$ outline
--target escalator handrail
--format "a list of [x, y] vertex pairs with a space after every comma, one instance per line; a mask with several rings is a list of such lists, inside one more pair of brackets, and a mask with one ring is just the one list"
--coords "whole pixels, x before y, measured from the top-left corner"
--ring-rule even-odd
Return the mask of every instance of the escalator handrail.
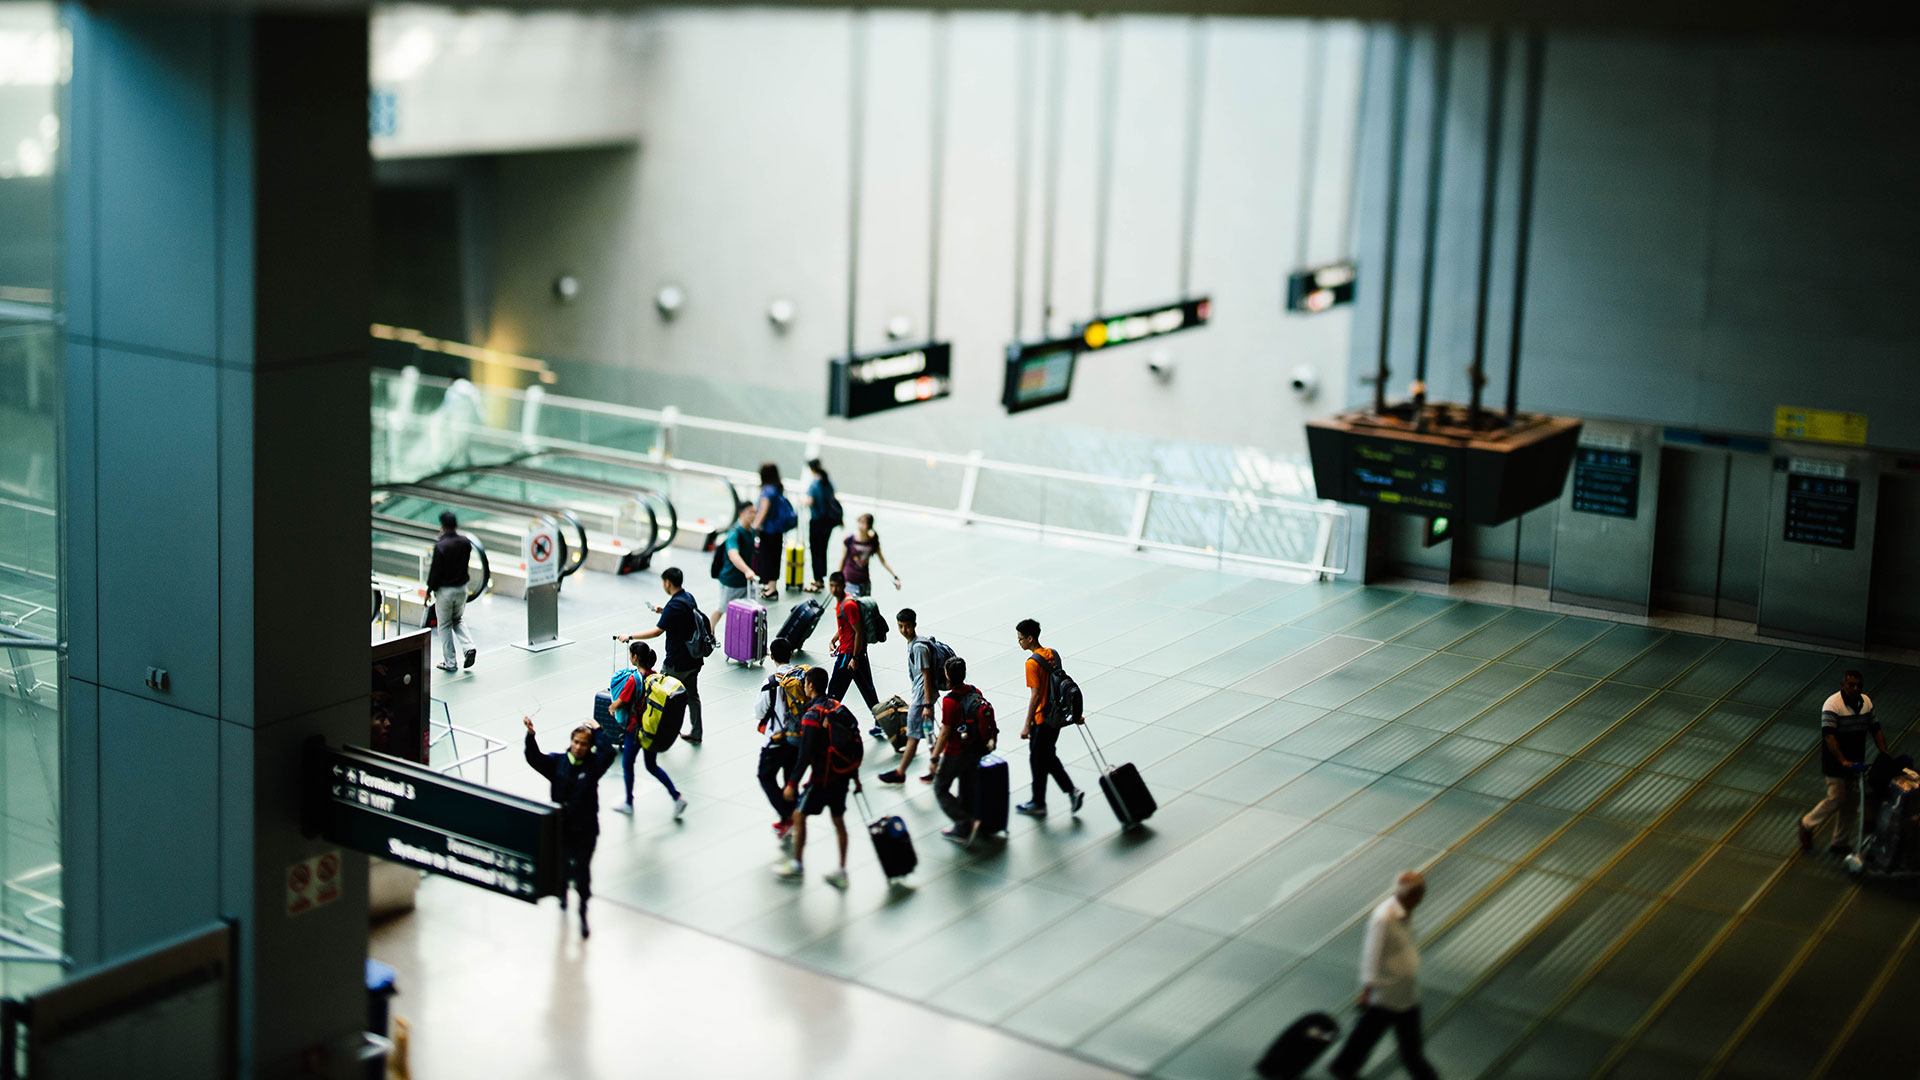
[[538, 457], [570, 458], [667, 475], [689, 475], [704, 476], [714, 480], [726, 488], [733, 505], [733, 517], [736, 518], [741, 509], [751, 504], [742, 499], [732, 481], [713, 473], [676, 467], [672, 462], [656, 462], [569, 448], [528, 451], [509, 459], [508, 464], [519, 464]]
[[[440, 534], [430, 526], [389, 515], [376, 513], [372, 514], [372, 531], [404, 539], [417, 539], [437, 540]], [[489, 557], [484, 544], [477, 536], [464, 532], [459, 534], [469, 542], [480, 561], [480, 579], [477, 586], [470, 581], [468, 599], [471, 603], [490, 590], [493, 585]], [[405, 526], [419, 526], [417, 532]]]
[[[554, 523], [561, 556], [560, 577], [571, 576], [585, 565], [588, 548], [587, 531], [571, 512], [562, 507], [555, 507], [486, 495], [427, 483], [386, 483], [374, 485], [373, 491], [432, 502], [441, 502], [483, 510], [504, 511], [546, 518]], [[558, 529], [563, 524], [572, 528], [578, 539], [577, 545], [569, 545], [566, 536]]]
[[[649, 488], [549, 471], [515, 463], [505, 463], [437, 474], [435, 479], [459, 475], [488, 474], [556, 487], [598, 494], [618, 496], [633, 500], [646, 514], [648, 527], [647, 538], [640, 550], [642, 555], [650, 555], [665, 548], [678, 533], [677, 513], [666, 496]], [[662, 538], [659, 519], [650, 500], [657, 500], [666, 508], [668, 516], [668, 535]]]

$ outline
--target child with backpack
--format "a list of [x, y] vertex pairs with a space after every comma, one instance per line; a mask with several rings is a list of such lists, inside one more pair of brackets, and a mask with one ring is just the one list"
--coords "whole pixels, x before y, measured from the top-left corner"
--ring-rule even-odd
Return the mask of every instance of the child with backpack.
[[[953, 822], [952, 827], [942, 831], [942, 836], [965, 847], [971, 845], [977, 830], [971, 811], [953, 791], [954, 784], [971, 771], [978, 768], [982, 757], [994, 749], [999, 734], [993, 707], [980, 690], [966, 682], [967, 670], [964, 659], [953, 657], [947, 661], [945, 681], [951, 688], [941, 703], [942, 716], [940, 730], [931, 752], [935, 766], [935, 793], [939, 806]], [[1000, 804], [1002, 817], [1005, 805], [1003, 800]]]
[[804, 677], [808, 708], [801, 722], [801, 744], [797, 772], [810, 778], [803, 793], [799, 791], [799, 775], [791, 776], [784, 790], [785, 798], [798, 801], [792, 817], [792, 856], [774, 868], [777, 875], [786, 880], [802, 879], [807, 818], [825, 811], [831, 815], [838, 842], [839, 868], [825, 877], [827, 884], [843, 889], [847, 887], [846, 863], [849, 841], [844, 818], [849, 790], [862, 791], [859, 771], [864, 755], [864, 740], [850, 711], [827, 693], [828, 675], [823, 668], [811, 668]]
[[615, 810], [630, 815], [634, 813], [635, 759], [642, 756], [645, 770], [661, 783], [673, 801], [675, 819], [680, 820], [688, 805], [667, 773], [658, 765], [658, 754], [665, 751], [677, 737], [688, 698], [682, 683], [673, 677], [652, 671], [657, 655], [645, 642], [631, 641], [628, 652], [634, 666], [613, 675], [611, 712], [624, 734], [621, 750], [626, 802]]
[[788, 642], [776, 638], [768, 648], [775, 665], [756, 700], [757, 729], [767, 737], [760, 755], [757, 774], [760, 785], [778, 815], [773, 827], [777, 839], [784, 843], [789, 839], [795, 805], [783, 792], [786, 786], [797, 781], [801, 721], [808, 707], [804, 682], [809, 667], [792, 663], [793, 649]]
[[768, 602], [779, 599], [780, 560], [784, 545], [784, 534], [798, 525], [797, 513], [785, 495], [778, 467], [774, 462], [765, 462], [760, 468], [761, 489], [754, 510], [753, 526], [758, 531], [755, 572], [762, 585], [762, 598]]

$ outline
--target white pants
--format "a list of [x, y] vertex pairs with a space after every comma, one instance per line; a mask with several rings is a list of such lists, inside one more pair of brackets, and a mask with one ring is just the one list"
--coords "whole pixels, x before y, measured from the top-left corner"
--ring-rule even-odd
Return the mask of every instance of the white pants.
[[434, 600], [438, 625], [437, 632], [440, 642], [444, 665], [454, 665], [460, 663], [460, 655], [456, 650], [456, 636], [461, 650], [470, 650], [474, 648], [472, 638], [464, 624], [464, 610], [467, 598], [467, 587], [463, 585], [435, 589]]
[[1825, 798], [1801, 819], [1801, 824], [1810, 831], [1817, 831], [1829, 818], [1835, 821], [1832, 845], [1850, 848], [1854, 845], [1859, 826], [1860, 798], [1857, 777], [1825, 777], [1827, 792]]

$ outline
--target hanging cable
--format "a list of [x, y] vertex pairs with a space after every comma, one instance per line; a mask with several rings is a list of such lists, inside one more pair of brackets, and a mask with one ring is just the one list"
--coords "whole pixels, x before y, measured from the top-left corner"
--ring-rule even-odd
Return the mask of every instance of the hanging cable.
[[934, 13], [932, 30], [929, 98], [930, 102], [929, 221], [927, 329], [926, 338], [929, 342], [938, 340], [937, 321], [947, 108], [947, 88], [949, 53], [948, 21], [944, 11]]
[[1432, 100], [1430, 117], [1422, 269], [1414, 380], [1410, 393], [1417, 429], [1424, 430], [1426, 422], [1424, 411], [1432, 313], [1432, 295], [1435, 272], [1437, 235], [1442, 190], [1451, 75], [1452, 32], [1450, 27], [1442, 26], [1434, 31]]
[[1202, 17], [1193, 15], [1188, 24], [1189, 34], [1187, 105], [1179, 281], [1179, 297], [1184, 300], [1189, 296], [1194, 239], [1209, 41], [1208, 26]]
[[1508, 426], [1517, 418], [1517, 389], [1521, 350], [1532, 216], [1546, 42], [1542, 31], [1536, 29], [1529, 32], [1527, 41], [1517, 217], [1518, 229], [1505, 408]]
[[1054, 263], [1064, 100], [1064, 77], [1066, 65], [1066, 34], [1062, 16], [1056, 16], [1051, 24], [1052, 44], [1049, 63], [1048, 115], [1044, 185], [1044, 229], [1042, 251], [1042, 338], [1052, 338]]
[[1400, 212], [1400, 191], [1407, 92], [1411, 45], [1407, 27], [1403, 24], [1395, 28], [1392, 86], [1389, 108], [1387, 203], [1381, 287], [1382, 299], [1377, 366], [1374, 381], [1374, 413], [1385, 414], [1394, 294], [1394, 274], [1397, 257], [1397, 237]]
[[1103, 312], [1116, 121], [1119, 60], [1119, 24], [1111, 15], [1104, 18], [1099, 136], [1099, 150], [1096, 183], [1096, 205], [1093, 298], [1093, 312], [1097, 315]]
[[1309, 40], [1304, 91], [1305, 107], [1300, 158], [1301, 162], [1296, 230], [1296, 254], [1293, 266], [1297, 269], [1309, 266], [1313, 203], [1318, 180], [1319, 133], [1323, 101], [1325, 54], [1327, 47], [1327, 31], [1324, 22], [1316, 20], [1312, 23]]
[[1474, 343], [1469, 378], [1470, 386], [1469, 429], [1477, 432], [1481, 427], [1491, 276], [1492, 256], [1504, 120], [1508, 44], [1506, 30], [1496, 27], [1490, 31], [1489, 79], [1483, 169]]
[[1033, 16], [1023, 12], [1020, 16], [1020, 64], [1015, 96], [1015, 228], [1014, 243], [1012, 337], [1016, 342], [1024, 338], [1024, 308], [1030, 186], [1033, 97], [1033, 71], [1035, 59]]
[[846, 355], [851, 360], [855, 352], [864, 131], [867, 34], [867, 24], [865, 11], [856, 11], [851, 15], [849, 45], [849, 134], [848, 273]]

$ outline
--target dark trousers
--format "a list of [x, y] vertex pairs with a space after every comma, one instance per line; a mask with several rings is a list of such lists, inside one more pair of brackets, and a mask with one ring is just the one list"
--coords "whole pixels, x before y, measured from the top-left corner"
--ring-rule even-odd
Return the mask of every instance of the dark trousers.
[[848, 655], [841, 655], [836, 658], [829, 685], [829, 696], [839, 701], [850, 684], [857, 686], [870, 711], [876, 709], [879, 699], [873, 681], [868, 657], [864, 654], [858, 657], [859, 662], [856, 667], [852, 662], [855, 658]]
[[1029, 739], [1032, 782], [1032, 802], [1043, 807], [1046, 803], [1046, 782], [1050, 775], [1064, 792], [1070, 794], [1076, 790], [1063, 764], [1056, 753], [1060, 726], [1051, 722], [1033, 725]]
[[782, 742], [764, 747], [759, 757], [758, 778], [763, 791], [781, 820], [790, 820], [796, 803], [787, 799], [784, 794], [784, 784], [798, 782], [798, 748], [790, 743]]
[[686, 670], [664, 667], [663, 673], [680, 681], [685, 686], [687, 697], [686, 713], [691, 726], [686, 736], [695, 742], [703, 740], [702, 709], [698, 686], [699, 667]]
[[939, 807], [954, 823], [957, 828], [964, 829], [970, 828], [973, 823], [972, 807], [953, 791], [954, 784], [979, 767], [980, 755], [968, 755], [951, 749], [942, 756], [934, 781], [935, 793]]
[[1362, 1069], [1375, 1046], [1390, 1027], [1394, 1032], [1403, 1068], [1415, 1080], [1435, 1080], [1437, 1075], [1423, 1054], [1420, 1011], [1417, 1006], [1402, 1012], [1374, 1006], [1363, 1011], [1339, 1054], [1330, 1066], [1330, 1071], [1337, 1077], [1355, 1077]]
[[[597, 833], [578, 836], [563, 836], [566, 864], [566, 881], [575, 887], [583, 908], [591, 896], [591, 862], [597, 843]], [[562, 899], [564, 900], [565, 883], [563, 883]]]
[[809, 542], [813, 582], [824, 582], [826, 577], [831, 537], [838, 525], [815, 518], [809, 518]]
[[638, 733], [628, 735], [621, 749], [626, 802], [631, 806], [634, 800], [635, 766], [636, 758], [642, 758], [645, 770], [663, 785], [671, 797], [676, 799], [680, 796], [669, 775], [658, 764], [657, 756], [652, 750], [641, 751]]
[[763, 589], [770, 584], [777, 584], [780, 578], [781, 569], [780, 562], [783, 556], [784, 533], [762, 531], [756, 537], [757, 545], [753, 563]]

